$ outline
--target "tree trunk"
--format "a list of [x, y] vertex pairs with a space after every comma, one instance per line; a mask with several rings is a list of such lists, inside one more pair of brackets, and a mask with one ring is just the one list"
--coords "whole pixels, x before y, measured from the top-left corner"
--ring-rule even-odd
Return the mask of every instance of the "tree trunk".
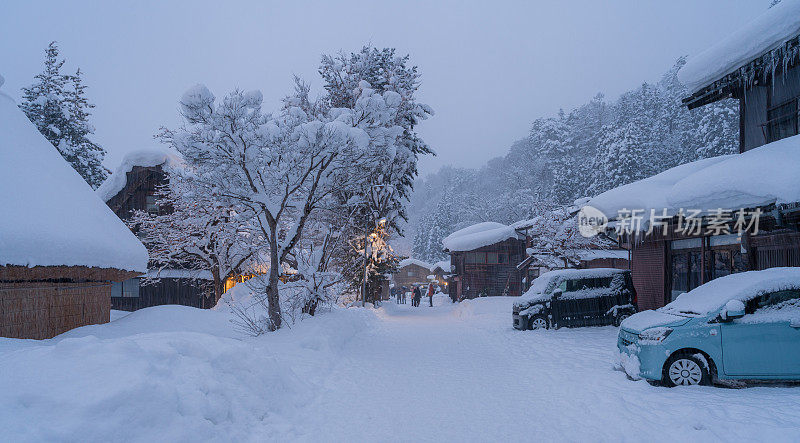
[[224, 291], [224, 282], [220, 275], [219, 268], [217, 267], [212, 267], [213, 288], [214, 294], [214, 301], [212, 307], [218, 303]]
[[270, 244], [270, 266], [269, 285], [267, 297], [268, 301], [268, 312], [271, 323], [270, 328], [275, 331], [281, 327], [281, 313], [278, 289], [279, 279], [279, 260], [276, 227], [271, 227]]

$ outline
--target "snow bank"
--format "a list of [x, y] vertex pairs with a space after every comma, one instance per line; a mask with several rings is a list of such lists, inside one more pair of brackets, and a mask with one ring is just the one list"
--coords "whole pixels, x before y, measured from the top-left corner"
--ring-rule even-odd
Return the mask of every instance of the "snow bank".
[[412, 258], [407, 258], [400, 261], [397, 268], [402, 268], [413, 264], [427, 269], [432, 269], [432, 265], [430, 263], [420, 260]]
[[3, 209], [3, 215], [0, 219], [0, 265], [43, 266], [84, 266], [146, 272], [148, 256], [146, 249], [122, 222], [97, 196], [83, 179], [70, 166], [27, 118], [10, 97], [0, 92], [0, 190], [0, 205]]
[[689, 58], [686, 64], [678, 73], [679, 80], [693, 93], [739, 68], [760, 56], [780, 46], [800, 33], [800, 0], [783, 0], [723, 40], [697, 55]]
[[744, 302], [766, 293], [789, 289], [800, 288], [800, 268], [794, 267], [787, 267], [783, 268], [772, 268], [760, 271], [752, 271], [733, 274], [715, 279], [679, 296], [676, 300], [657, 310], [664, 313], [701, 316], [709, 314], [725, 305], [729, 300], [739, 300]]
[[127, 179], [127, 173], [131, 171], [135, 166], [146, 167], [152, 167], [160, 165], [165, 165], [168, 167], [181, 167], [183, 162], [178, 153], [168, 149], [162, 148], [153, 148], [142, 150], [134, 151], [127, 154], [120, 165], [101, 185], [96, 191], [99, 196], [105, 203], [121, 191], [125, 186]]
[[85, 326], [73, 329], [58, 336], [59, 339], [95, 336], [103, 339], [118, 338], [144, 333], [189, 332], [210, 334], [223, 337], [238, 338], [243, 336], [235, 331], [231, 322], [233, 318], [228, 312], [201, 309], [177, 305], [164, 305], [145, 308], [119, 316], [117, 320], [107, 324]]
[[654, 176], [607, 191], [591, 199], [588, 205], [598, 209], [611, 219], [616, 219], [620, 210], [641, 209], [645, 211], [642, 229], [646, 227], [651, 208], [659, 215], [664, 208], [669, 215], [675, 215], [681, 208], [707, 211], [719, 208], [735, 210], [773, 204], [790, 203], [800, 201], [800, 175], [795, 173], [800, 167], [800, 136], [793, 136], [738, 154], [705, 159], [675, 167]]
[[[20, 345], [14, 351], [3, 353], [0, 363], [0, 391], [4, 400], [0, 403], [0, 424], [4, 439], [11, 441], [218, 441], [245, 440], [252, 437], [252, 428], [305, 405], [311, 397], [310, 390], [287, 365], [277, 360], [268, 349], [259, 349], [258, 344], [221, 336], [219, 332], [229, 331], [229, 325], [217, 331], [206, 323], [206, 314], [221, 314], [192, 308], [178, 309], [147, 309], [136, 312], [116, 322], [92, 329], [90, 334], [71, 333], [41, 342], [7, 339], [0, 340]], [[205, 328], [206, 332], [179, 331], [183, 327]], [[167, 325], [169, 317], [176, 320], [172, 326]]]
[[444, 249], [450, 251], [467, 251], [490, 245], [511, 238], [515, 238], [517, 234], [513, 227], [494, 222], [483, 222], [465, 228], [448, 235], [442, 242]]

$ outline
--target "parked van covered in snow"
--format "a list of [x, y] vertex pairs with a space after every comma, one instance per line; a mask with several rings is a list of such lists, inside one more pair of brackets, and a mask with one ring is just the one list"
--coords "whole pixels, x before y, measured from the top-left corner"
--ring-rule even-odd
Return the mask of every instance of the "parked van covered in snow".
[[631, 377], [661, 382], [669, 386], [680, 385], [710, 384], [713, 378], [724, 379], [779, 379], [800, 380], [800, 268], [792, 267], [738, 273], [716, 279], [679, 296], [676, 300], [662, 308], [633, 315], [622, 323], [618, 337], [618, 348], [621, 353], [622, 365]]
[[588, 326], [618, 325], [626, 318], [636, 312], [636, 293], [631, 280], [630, 271], [610, 268], [597, 268], [593, 269], [567, 269], [548, 272], [535, 279], [530, 289], [512, 306], [513, 327], [520, 330]]

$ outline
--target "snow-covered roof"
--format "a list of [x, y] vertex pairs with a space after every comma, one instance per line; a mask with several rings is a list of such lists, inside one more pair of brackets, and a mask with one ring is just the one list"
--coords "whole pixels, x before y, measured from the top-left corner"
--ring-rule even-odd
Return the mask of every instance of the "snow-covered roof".
[[407, 258], [400, 261], [397, 268], [402, 268], [411, 265], [416, 265], [424, 268], [430, 270], [432, 266], [430, 263], [420, 260], [412, 258]]
[[187, 279], [214, 280], [211, 271], [205, 270], [168, 269], [149, 269], [145, 277], [156, 279], [157, 278]]
[[83, 266], [143, 272], [147, 270], [148, 255], [144, 246], [123, 223], [97, 196], [89, 186], [27, 118], [10, 97], [0, 91], [0, 200], [3, 215], [0, 219], [0, 265], [37, 266]]
[[702, 52], [690, 58], [678, 73], [679, 80], [693, 93], [741, 67], [749, 62], [774, 49], [800, 34], [800, 0], [783, 0], [751, 21], [734, 33]]
[[672, 314], [697, 315], [706, 315], [721, 307], [731, 300], [738, 300], [746, 302], [762, 294], [784, 290], [800, 288], [800, 267], [787, 267], [783, 268], [772, 268], [760, 271], [752, 271], [733, 274], [715, 279], [679, 296], [675, 300], [657, 311]]
[[644, 209], [645, 220], [649, 217], [650, 209], [654, 209], [659, 216], [665, 207], [669, 215], [675, 215], [680, 208], [708, 211], [720, 208], [733, 210], [800, 201], [800, 175], [796, 171], [800, 170], [800, 136], [793, 136], [738, 154], [710, 158], [678, 166], [648, 178], [607, 191], [590, 200], [588, 205], [598, 209], [610, 219], [615, 219], [621, 209]]
[[161, 165], [165, 165], [169, 167], [180, 167], [183, 163], [179, 154], [171, 150], [159, 147], [134, 151], [127, 154], [120, 165], [101, 185], [96, 191], [99, 196], [105, 203], [121, 191], [126, 186], [127, 175], [135, 166], [146, 167], [151, 167]]
[[628, 259], [628, 251], [620, 249], [589, 249], [587, 250], [577, 251], [576, 254], [581, 261], [588, 261], [598, 259]]
[[511, 238], [515, 238], [517, 234], [512, 226], [508, 226], [500, 223], [492, 222], [483, 222], [459, 230], [447, 236], [442, 242], [444, 249], [451, 251], [467, 251], [490, 245]]
[[431, 271], [433, 271], [438, 268], [441, 269], [446, 272], [450, 272], [451, 268], [451, 261], [449, 259], [445, 260], [439, 261], [435, 263], [430, 267]]

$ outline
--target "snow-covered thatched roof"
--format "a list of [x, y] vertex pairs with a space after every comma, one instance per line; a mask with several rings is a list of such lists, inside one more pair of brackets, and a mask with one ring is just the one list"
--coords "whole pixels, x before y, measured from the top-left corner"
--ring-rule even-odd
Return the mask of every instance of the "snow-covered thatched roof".
[[438, 261], [431, 266], [431, 271], [435, 271], [437, 268], [441, 269], [445, 272], [450, 272], [451, 268], [451, 262], [448, 258], [447, 260]]
[[665, 208], [668, 215], [676, 215], [679, 209], [698, 209], [705, 212], [719, 208], [732, 210], [761, 207], [776, 204], [794, 203], [800, 201], [800, 148], [800, 136], [793, 136], [738, 154], [705, 159], [675, 167], [654, 176], [607, 191], [590, 200], [587, 205], [598, 209], [610, 219], [615, 219], [620, 210], [643, 209], [646, 219], [653, 208], [659, 216]]
[[180, 167], [183, 163], [179, 154], [171, 150], [163, 148], [151, 148], [131, 152], [126, 155], [120, 165], [101, 185], [96, 191], [99, 196], [105, 203], [121, 191], [126, 186], [127, 173], [131, 171], [135, 166], [146, 167], [150, 167], [162, 165], [166, 165], [170, 167]]
[[0, 207], [3, 211], [0, 221], [0, 265], [32, 266], [82, 266], [143, 272], [147, 270], [148, 255], [146, 249], [124, 224], [98, 197], [89, 186], [27, 118], [10, 97], [0, 92], [0, 191]]
[[734, 71], [751, 61], [779, 47], [788, 41], [800, 35], [800, 0], [783, 0], [748, 23], [736, 32], [702, 52], [688, 59], [687, 63], [678, 73], [679, 80], [693, 93]]
[[462, 229], [451, 234], [444, 239], [442, 243], [445, 250], [450, 251], [468, 251], [503, 241], [517, 236], [516, 232], [514, 228], [500, 223], [492, 222], [483, 222]]
[[424, 268], [430, 270], [432, 266], [430, 263], [420, 260], [412, 258], [407, 258], [400, 261], [397, 268], [403, 268], [410, 265], [416, 265]]

